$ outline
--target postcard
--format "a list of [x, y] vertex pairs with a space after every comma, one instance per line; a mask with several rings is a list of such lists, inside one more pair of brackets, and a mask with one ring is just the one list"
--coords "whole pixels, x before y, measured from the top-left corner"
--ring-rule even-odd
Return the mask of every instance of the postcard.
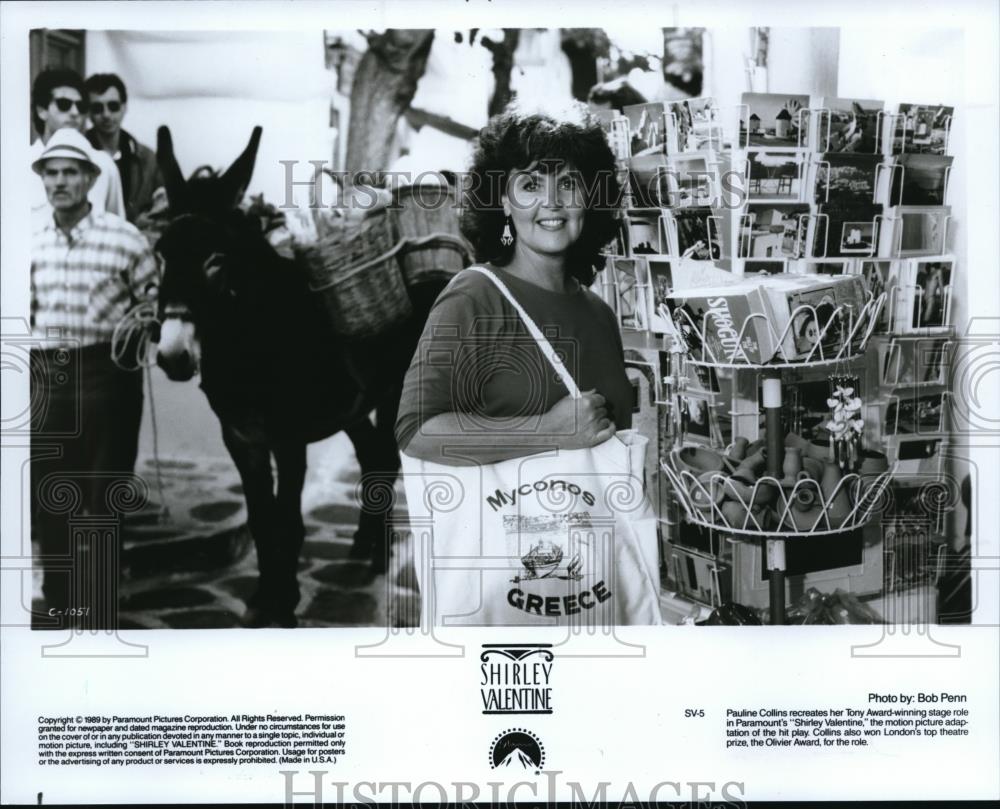
[[817, 204], [845, 209], [856, 207], [862, 208], [873, 204], [876, 192], [881, 156], [850, 153], [827, 153], [822, 156], [816, 172], [815, 199]]
[[899, 154], [894, 159], [890, 195], [891, 205], [933, 206], [944, 206], [947, 189], [947, 183], [953, 159], [951, 156], [927, 153], [923, 154]]
[[617, 312], [617, 294], [615, 290], [615, 277], [614, 262], [618, 256], [611, 254], [606, 254], [604, 268], [597, 274], [593, 283], [590, 288], [594, 292], [614, 311]]
[[[795, 380], [794, 386], [790, 386], [790, 396], [785, 404], [789, 420], [789, 430], [806, 438], [828, 439], [829, 432], [824, 428], [830, 419], [830, 406], [828, 402], [835, 389], [835, 383], [827, 374], [818, 379], [806, 372], [803, 378]], [[866, 394], [860, 377], [855, 377], [852, 381], [855, 395], [864, 399]]]
[[897, 154], [917, 152], [944, 155], [948, 147], [948, 137], [951, 129], [954, 112], [954, 106], [901, 103], [898, 107], [898, 113], [892, 117], [892, 126], [887, 129], [887, 135], [891, 135], [890, 154]]
[[651, 209], [667, 206], [673, 192], [673, 182], [669, 177], [674, 168], [669, 164], [666, 156], [661, 152], [648, 152], [642, 155], [629, 158], [628, 162], [631, 196], [631, 207], [639, 209]]
[[667, 127], [666, 150], [669, 155], [689, 150], [689, 138], [692, 128], [691, 111], [684, 99], [666, 103], [666, 110], [664, 114]]
[[[656, 437], [658, 430], [658, 403], [663, 399], [662, 381], [659, 377], [659, 352], [655, 349], [645, 350], [625, 349], [625, 370], [632, 388], [633, 397], [631, 405], [632, 429], [638, 430], [644, 436]], [[643, 474], [647, 487], [651, 487], [658, 474], [657, 452], [648, 452], [645, 457]]]
[[916, 395], [912, 397], [894, 398], [887, 406], [885, 420], [887, 430], [891, 433], [942, 433], [945, 428], [945, 395], [941, 392]]
[[666, 116], [668, 132], [667, 145], [667, 154], [673, 154], [695, 151], [715, 151], [731, 147], [725, 141], [718, 109], [714, 97], [698, 97], [666, 102]]
[[871, 256], [875, 252], [877, 245], [877, 222], [873, 220], [865, 220], [861, 221], [842, 221], [841, 226], [841, 231], [839, 251], [840, 255], [858, 254]]
[[895, 257], [903, 257], [923, 255], [938, 255], [945, 252], [948, 226], [951, 215], [951, 207], [897, 206], [892, 211], [892, 216], [883, 220], [880, 248], [880, 254]]
[[875, 299], [884, 293], [886, 297], [875, 328], [880, 332], [888, 331], [892, 326], [895, 311], [899, 305], [899, 283], [900, 263], [886, 260], [861, 260], [858, 271], [865, 282], [867, 290]]
[[698, 207], [671, 211], [676, 241], [675, 254], [702, 261], [709, 261], [721, 258], [721, 246], [718, 229], [719, 222], [712, 209], [707, 207]]
[[807, 204], [791, 205], [776, 205], [750, 204], [741, 219], [740, 249], [743, 256], [747, 258], [786, 258], [797, 259], [806, 256], [806, 227], [810, 209]]
[[741, 120], [741, 143], [748, 144], [749, 149], [769, 149], [806, 148], [807, 133], [802, 131], [804, 113], [809, 107], [809, 96], [759, 93], [744, 93], [742, 97], [743, 113]]
[[815, 146], [816, 151], [828, 153], [834, 152], [877, 153], [881, 148], [880, 127], [884, 102], [875, 100], [827, 97], [822, 99], [819, 114], [815, 116], [817, 128]]
[[719, 113], [714, 97], [703, 96], [701, 97], [685, 99], [683, 102], [688, 110], [692, 126], [696, 130], [700, 127], [708, 127], [718, 125]]
[[681, 396], [683, 419], [683, 427], [685, 440], [692, 443], [713, 446], [721, 446], [721, 436], [714, 404], [712, 398], [690, 393]]
[[711, 97], [685, 99], [684, 104], [689, 114], [690, 128], [688, 134], [688, 151], [715, 151], [731, 148], [731, 143], [727, 141], [721, 120], [721, 116], [715, 99]]
[[628, 243], [631, 255], [656, 254], [663, 254], [667, 252], [662, 216], [658, 209], [644, 211], [638, 210], [629, 211], [625, 217], [628, 235]]
[[922, 478], [931, 477], [939, 477], [943, 473], [945, 454], [941, 451], [947, 448], [946, 437], [931, 435], [918, 437], [903, 433], [887, 435], [883, 443], [886, 455], [895, 468], [897, 476], [902, 480], [918, 481]]
[[648, 309], [647, 298], [649, 286], [648, 266], [645, 258], [614, 258], [613, 263], [615, 287], [617, 296], [617, 313], [622, 328], [637, 331], [645, 331], [648, 325]]
[[670, 312], [670, 294], [674, 285], [671, 260], [665, 256], [648, 256], [646, 260], [649, 274], [651, 310], [650, 319], [650, 329], [656, 333], [668, 333], [672, 331]]
[[849, 208], [820, 205], [813, 233], [812, 258], [829, 258], [859, 256], [874, 256], [878, 251], [882, 206], [869, 203]]
[[789, 335], [794, 344], [795, 356], [818, 358], [835, 354], [843, 342], [844, 323], [842, 315], [837, 315], [837, 301], [834, 289], [819, 287], [800, 292], [790, 291], [786, 293], [787, 309], [791, 318], [791, 328]]
[[697, 390], [708, 393], [716, 393], [720, 392], [720, 386], [718, 377], [718, 373], [714, 367], [710, 366], [694, 365], [689, 365], [689, 385], [693, 390]]
[[801, 200], [803, 183], [803, 164], [801, 156], [795, 153], [767, 152], [757, 151], [748, 153], [747, 180], [747, 192], [751, 201], [760, 202], [795, 202]]
[[720, 196], [719, 189], [719, 176], [714, 154], [705, 152], [703, 153], [687, 153], [669, 158], [667, 173], [670, 191], [669, 206], [677, 208], [701, 207], [717, 205]]
[[895, 338], [884, 347], [881, 378], [885, 386], [945, 385], [951, 342], [947, 337], [911, 337], [901, 336]]
[[907, 331], [944, 328], [950, 325], [951, 284], [954, 265], [953, 260], [932, 258], [924, 260], [911, 260], [905, 268], [901, 283], [904, 289], [904, 294], [909, 295], [909, 314], [901, 312], [903, 329]]
[[622, 108], [622, 112], [629, 122], [630, 142], [630, 156], [637, 157], [652, 154], [661, 154], [666, 153], [665, 142], [666, 135], [664, 118], [665, 108], [663, 103], [655, 102], [635, 105], [627, 105]]

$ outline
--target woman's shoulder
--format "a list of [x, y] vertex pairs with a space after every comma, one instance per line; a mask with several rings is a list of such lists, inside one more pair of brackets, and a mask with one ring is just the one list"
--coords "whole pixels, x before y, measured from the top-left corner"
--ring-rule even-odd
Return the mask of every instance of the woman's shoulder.
[[480, 270], [491, 272], [490, 268], [479, 265], [474, 265], [458, 272], [451, 280], [442, 292], [442, 296], [463, 296], [470, 299], [480, 307], [492, 310], [502, 309], [503, 303], [503, 296], [492, 280]]
[[[548, 293], [535, 289], [504, 272], [487, 265], [475, 265], [460, 271], [454, 276], [442, 293], [442, 298], [461, 297], [470, 299], [481, 307], [495, 311], [506, 311], [508, 307], [505, 294], [495, 283], [494, 278], [505, 286], [511, 295], [529, 310], [536, 309], [541, 305], [557, 304], [560, 311], [566, 304], [578, 312], [586, 311], [588, 315], [616, 323], [615, 313], [604, 300], [590, 289], [581, 285], [577, 294], [567, 296]], [[535, 300], [540, 296], [542, 301]]]
[[456, 289], [467, 292], [470, 291], [491, 288], [495, 287], [483, 271], [490, 273], [493, 271], [487, 266], [481, 265], [473, 265], [459, 271], [451, 280], [448, 285], [447, 289]]
[[504, 314], [504, 303], [502, 295], [488, 277], [471, 267], [459, 271], [448, 283], [439, 295], [434, 305], [434, 311], [446, 311], [450, 314], [457, 312], [463, 312], [469, 317], [484, 315], [488, 316]]

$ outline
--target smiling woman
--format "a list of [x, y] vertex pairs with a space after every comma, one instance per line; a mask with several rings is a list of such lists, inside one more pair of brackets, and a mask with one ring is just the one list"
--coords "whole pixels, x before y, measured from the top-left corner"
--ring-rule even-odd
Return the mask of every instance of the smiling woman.
[[[655, 517], [645, 492], [642, 472], [647, 439], [630, 430], [633, 399], [616, 314], [589, 287], [603, 261], [599, 250], [614, 237], [617, 194], [614, 157], [599, 125], [582, 116], [571, 122], [540, 114], [509, 113], [492, 120], [481, 135], [471, 172], [463, 222], [482, 264], [461, 271], [436, 300], [406, 377], [396, 426], [411, 521], [433, 521], [433, 536], [414, 544], [414, 564], [427, 622], [435, 624], [511, 625], [564, 623], [585, 626], [659, 623]], [[437, 568], [437, 558], [462, 556], [467, 570]]]
[[[557, 120], [546, 115], [510, 112], [493, 119], [481, 134], [466, 195], [463, 228], [475, 246], [478, 262], [493, 275], [492, 279], [471, 268], [459, 274], [437, 300], [406, 379], [397, 427], [398, 445], [413, 457], [446, 463], [486, 463], [538, 453], [546, 448], [575, 449], [595, 446], [631, 424], [631, 389], [625, 373], [622, 345], [614, 312], [588, 288], [603, 262], [599, 251], [615, 236], [614, 208], [620, 189], [616, 179], [614, 158], [601, 127], [581, 112], [575, 121]], [[552, 369], [515, 305], [540, 327], [583, 393], [577, 401]], [[442, 459], [444, 445], [468, 448], [463, 458]], [[499, 280], [510, 297], [494, 283]]]
[[580, 173], [564, 165], [560, 168], [552, 166], [549, 172], [538, 166], [514, 173], [508, 183], [508, 197], [504, 209], [507, 222], [502, 238], [512, 245], [515, 233], [520, 236], [521, 243], [539, 255], [562, 255], [576, 242], [581, 232], [584, 213]]

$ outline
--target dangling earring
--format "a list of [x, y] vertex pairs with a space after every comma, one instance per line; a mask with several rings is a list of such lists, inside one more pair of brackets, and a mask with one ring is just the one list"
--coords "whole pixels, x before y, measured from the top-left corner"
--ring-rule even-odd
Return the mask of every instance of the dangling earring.
[[510, 226], [511, 224], [511, 219], [508, 214], [500, 240], [503, 246], [508, 247], [514, 243], [514, 237]]

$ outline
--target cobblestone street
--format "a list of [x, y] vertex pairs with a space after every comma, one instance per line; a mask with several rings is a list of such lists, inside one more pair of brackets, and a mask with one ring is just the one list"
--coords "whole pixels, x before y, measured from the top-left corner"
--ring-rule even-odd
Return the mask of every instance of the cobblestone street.
[[[246, 599], [254, 589], [257, 573], [256, 554], [246, 527], [242, 491], [233, 471], [220, 462], [197, 469], [179, 469], [168, 464], [163, 473], [176, 484], [167, 500], [188, 513], [172, 525], [161, 526], [153, 513], [149, 524], [135, 526], [126, 540], [126, 561], [130, 577], [123, 589], [122, 626], [201, 628], [236, 626]], [[400, 570], [399, 557], [407, 555], [407, 546], [397, 548], [393, 558], [395, 563], [387, 576], [373, 576], [367, 563], [348, 558], [359, 514], [354, 494], [357, 472], [347, 468], [344, 478], [323, 493], [315, 490], [322, 472], [316, 471], [307, 484], [307, 501], [317, 502], [304, 510], [306, 537], [300, 562], [302, 597], [298, 611], [301, 626], [385, 626], [388, 620], [397, 623], [418, 604], [409, 570]], [[192, 486], [184, 497], [183, 483], [194, 484], [202, 491], [226, 494], [209, 502], [192, 502]], [[201, 536], [190, 534], [194, 520], [215, 525], [215, 530]]]
[[[160, 462], [154, 461], [149, 412], [145, 414], [136, 473], [147, 482], [151, 501], [144, 510], [126, 517], [122, 532], [123, 540], [120, 625], [124, 628], [236, 628], [257, 579], [256, 554], [246, 525], [246, 508], [238, 475], [219, 438], [217, 423], [195, 385], [171, 385], [153, 370], [159, 430]], [[360, 473], [350, 440], [343, 433], [308, 447], [308, 472], [302, 496], [306, 537], [300, 560], [301, 601], [297, 611], [300, 627], [413, 625], [419, 621], [419, 601], [411, 564], [409, 541], [404, 539], [394, 547], [388, 574], [373, 576], [367, 563], [350, 559], [351, 546], [360, 513], [355, 490]], [[42, 611], [41, 575], [36, 566], [33, 582], [32, 610]], [[397, 516], [404, 517], [402, 485], [397, 485]]]

